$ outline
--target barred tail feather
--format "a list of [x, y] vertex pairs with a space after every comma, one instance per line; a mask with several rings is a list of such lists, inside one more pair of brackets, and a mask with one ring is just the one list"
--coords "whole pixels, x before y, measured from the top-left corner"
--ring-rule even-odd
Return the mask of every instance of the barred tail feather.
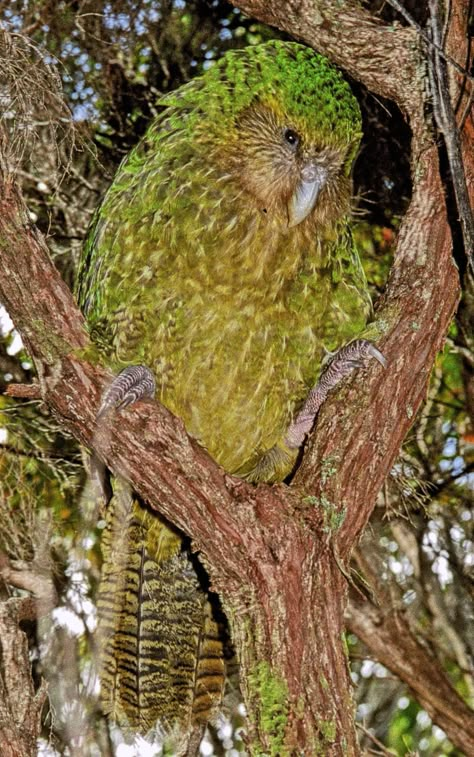
[[222, 700], [225, 677], [225, 670], [223, 652], [223, 640], [224, 636], [222, 624], [215, 620], [211, 603], [207, 600], [204, 610], [204, 621], [198, 653], [195, 681], [195, 687], [192, 711], [193, 723], [205, 725], [211, 720]]
[[107, 524], [102, 538], [103, 567], [98, 596], [99, 670], [103, 711], [124, 730], [144, 734], [159, 724], [167, 732], [191, 732], [193, 726], [204, 726], [215, 713], [221, 701], [224, 681], [223, 643], [219, 625], [214, 619], [209, 600], [201, 587], [189, 555], [183, 550], [181, 538], [156, 516], [133, 499], [127, 486], [120, 484], [107, 510]]

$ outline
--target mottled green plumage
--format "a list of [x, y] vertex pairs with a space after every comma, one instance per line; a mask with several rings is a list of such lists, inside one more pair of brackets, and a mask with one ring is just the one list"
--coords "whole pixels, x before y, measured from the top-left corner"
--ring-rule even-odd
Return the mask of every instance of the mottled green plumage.
[[[324, 351], [336, 349], [362, 331], [370, 311], [366, 282], [352, 240], [348, 218], [351, 188], [349, 173], [362, 131], [358, 106], [342, 76], [324, 58], [295, 43], [273, 42], [229, 53], [202, 76], [162, 99], [166, 108], [122, 165], [97, 214], [81, 265], [79, 295], [93, 337], [101, 348], [107, 364], [116, 371], [130, 364], [146, 364], [156, 375], [157, 398], [184, 420], [186, 427], [226, 470], [255, 479], [280, 480], [290, 472], [296, 454], [285, 446], [286, 429], [319, 375]], [[301, 188], [301, 169], [309, 164], [323, 167], [325, 180], [314, 207], [302, 221], [293, 226], [291, 205]], [[161, 567], [171, 558], [157, 547], [154, 558]], [[288, 130], [297, 135], [297, 147], [289, 144]], [[181, 549], [176, 538], [174, 556]], [[192, 632], [200, 625], [193, 621]]]

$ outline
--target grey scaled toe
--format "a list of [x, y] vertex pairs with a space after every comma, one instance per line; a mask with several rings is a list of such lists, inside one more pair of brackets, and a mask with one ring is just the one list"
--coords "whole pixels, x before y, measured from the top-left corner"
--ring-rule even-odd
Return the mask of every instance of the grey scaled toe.
[[98, 419], [110, 410], [122, 408], [143, 399], [153, 399], [156, 387], [154, 375], [146, 366], [138, 365], [127, 367], [114, 379], [104, 395], [97, 417]]
[[387, 362], [382, 353], [377, 349], [373, 343], [365, 339], [357, 339], [343, 347], [335, 353], [326, 366], [322, 373], [318, 383], [326, 382], [329, 391], [336, 387], [344, 377], [348, 376], [352, 371], [365, 365], [368, 359], [375, 358], [385, 369]]

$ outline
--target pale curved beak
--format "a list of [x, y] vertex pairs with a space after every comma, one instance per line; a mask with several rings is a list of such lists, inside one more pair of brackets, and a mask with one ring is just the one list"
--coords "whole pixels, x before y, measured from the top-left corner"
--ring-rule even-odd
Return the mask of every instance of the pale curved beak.
[[293, 227], [302, 222], [314, 208], [317, 198], [327, 179], [327, 169], [312, 162], [308, 162], [301, 171], [300, 180], [292, 196], [288, 206], [289, 220], [288, 226]]

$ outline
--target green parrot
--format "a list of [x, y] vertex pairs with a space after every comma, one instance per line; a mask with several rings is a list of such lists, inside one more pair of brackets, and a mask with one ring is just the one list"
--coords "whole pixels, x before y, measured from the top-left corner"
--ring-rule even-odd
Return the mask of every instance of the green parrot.
[[[275, 41], [229, 52], [202, 75], [160, 100], [164, 108], [139, 144], [123, 162], [93, 222], [80, 266], [78, 300], [106, 365], [118, 374], [104, 400], [100, 415], [145, 396], [154, 396], [184, 421], [186, 428], [228, 472], [254, 481], [281, 481], [291, 473], [300, 447], [327, 392], [368, 357], [384, 358], [367, 340], [352, 340], [363, 331], [372, 309], [366, 281], [350, 232], [351, 169], [361, 136], [361, 118], [358, 104], [341, 74], [324, 57], [297, 43]], [[167, 729], [187, 730], [206, 723], [219, 706], [224, 675], [220, 629], [183, 536], [132, 496], [126, 485], [119, 481], [107, 512], [102, 583], [98, 599], [101, 654], [102, 707], [121, 724], [145, 732], [157, 722]], [[325, 354], [337, 351], [326, 368], [322, 370]]]

